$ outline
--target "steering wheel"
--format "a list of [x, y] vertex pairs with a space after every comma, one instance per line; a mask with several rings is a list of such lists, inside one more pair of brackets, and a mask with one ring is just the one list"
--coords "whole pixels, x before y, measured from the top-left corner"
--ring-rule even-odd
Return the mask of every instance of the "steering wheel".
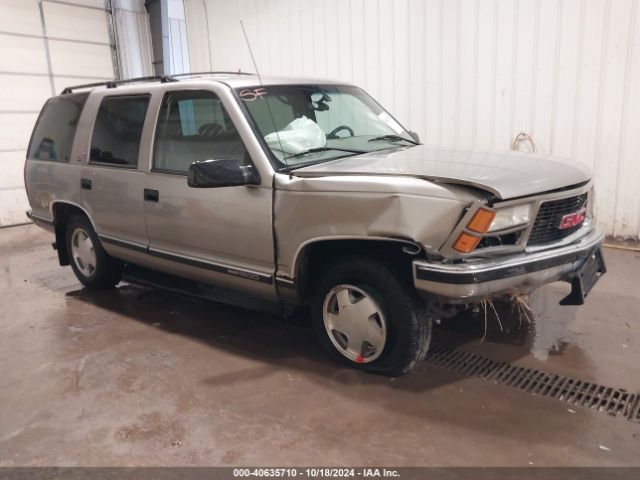
[[332, 130], [327, 136], [327, 138], [331, 139], [340, 138], [336, 135], [341, 131], [344, 130], [348, 131], [351, 137], [355, 136], [355, 134], [352, 128], [348, 126], [344, 125], [341, 125]]

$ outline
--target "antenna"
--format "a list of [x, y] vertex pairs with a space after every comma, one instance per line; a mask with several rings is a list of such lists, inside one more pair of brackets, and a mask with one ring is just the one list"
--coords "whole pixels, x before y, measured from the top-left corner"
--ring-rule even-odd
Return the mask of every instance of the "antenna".
[[242, 20], [240, 20], [240, 23], [246, 43], [255, 69], [259, 80], [260, 85], [263, 86], [261, 76], [254, 56], [246, 30], [244, 24]]
[[[253, 53], [247, 33], [244, 24], [242, 20], [240, 20], [240, 23], [243, 33], [258, 79], [261, 88], [264, 88], [261, 75], [259, 71], [258, 66]], [[282, 153], [283, 158], [282, 159], [288, 168], [287, 160], [287, 156], [284, 150], [279, 136], [278, 131], [274, 117], [272, 111], [270, 104], [264, 97], [259, 97], [266, 102], [267, 109], [272, 123], [277, 140], [280, 146], [280, 150]]]

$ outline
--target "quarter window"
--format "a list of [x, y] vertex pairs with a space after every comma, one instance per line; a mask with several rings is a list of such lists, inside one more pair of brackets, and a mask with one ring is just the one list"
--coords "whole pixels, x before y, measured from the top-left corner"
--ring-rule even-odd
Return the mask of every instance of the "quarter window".
[[89, 93], [80, 93], [51, 98], [46, 103], [42, 110], [32, 135], [28, 151], [28, 159], [43, 160], [66, 162], [70, 160], [72, 146], [79, 118]]
[[133, 168], [137, 166], [141, 136], [149, 102], [149, 95], [106, 97], [102, 100], [97, 116], [91, 141], [90, 162]]
[[247, 165], [250, 161], [246, 149], [233, 123], [219, 98], [210, 91], [177, 91], [167, 93], [164, 97], [160, 112], [156, 134], [154, 165], [154, 170], [182, 173], [186, 173], [191, 163], [211, 159], [233, 159]]

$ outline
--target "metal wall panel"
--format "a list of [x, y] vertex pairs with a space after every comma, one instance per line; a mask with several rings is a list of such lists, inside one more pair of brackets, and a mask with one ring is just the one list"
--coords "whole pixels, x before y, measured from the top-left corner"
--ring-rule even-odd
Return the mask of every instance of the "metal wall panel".
[[[0, 34], [0, 72], [48, 74], [46, 55], [43, 46], [43, 42], [42, 38], [25, 37], [12, 35]], [[10, 81], [8, 78], [4, 80]]]
[[[109, 45], [109, 35], [107, 27], [108, 25], [104, 9], [88, 8], [80, 8], [68, 4], [50, 3], [44, 3], [43, 8], [46, 21], [47, 33], [49, 37], [71, 39], [81, 41], [96, 42], [107, 45]], [[73, 28], [69, 28], [70, 20], [73, 24]]]
[[50, 40], [49, 45], [51, 56], [52, 68], [55, 76], [76, 76], [81, 77], [88, 76], [106, 79], [113, 78], [113, 66], [110, 46], [81, 43], [63, 42]]
[[[37, 120], [38, 112], [29, 113], [15, 112], [7, 112], [5, 113], [0, 113], [0, 152], [15, 151], [21, 151], [20, 155], [24, 157], [24, 150], [26, 150], [32, 129], [35, 122]], [[8, 186], [4, 182], [6, 165], [0, 165], [1, 171], [3, 174], [0, 178], [0, 188]]]
[[54, 2], [58, 2], [75, 5], [87, 8], [101, 9], [105, 9], [105, 0], [43, 0], [45, 1]]
[[3, 171], [5, 175], [3, 179], [4, 184], [9, 187], [21, 185], [23, 182], [23, 170], [24, 162], [23, 155], [17, 156], [12, 152], [0, 152], [0, 165], [3, 165]]
[[4, 75], [0, 73], [0, 85], [6, 86], [11, 85], [11, 88], [0, 88], [0, 107], [2, 111], [17, 112], [24, 111], [37, 112], [41, 109], [44, 99], [50, 95], [50, 85], [48, 76], [44, 75], [40, 76], [28, 76]]
[[38, 5], [35, 1], [15, 0], [3, 0], [0, 4], [2, 11], [2, 15], [0, 15], [0, 31], [13, 32], [35, 35], [42, 35], [41, 26], [39, 14]]
[[241, 18], [245, 24], [262, 74], [322, 76], [352, 81], [362, 86], [397, 115], [406, 126], [417, 131], [425, 143], [446, 147], [508, 149], [520, 130], [532, 134], [537, 151], [565, 158], [566, 162], [583, 162], [593, 167], [598, 193], [597, 209], [600, 221], [611, 235], [637, 238], [640, 234], [640, 158], [640, 0], [318, 0], [301, 2], [293, 0], [189, 0], [185, 1], [192, 70], [254, 70], [238, 23]]

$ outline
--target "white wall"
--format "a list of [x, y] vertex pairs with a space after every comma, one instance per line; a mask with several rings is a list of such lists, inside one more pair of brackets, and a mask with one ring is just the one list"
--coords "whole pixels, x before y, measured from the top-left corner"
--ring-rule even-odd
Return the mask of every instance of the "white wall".
[[[114, 78], [113, 38], [110, 34], [111, 26], [106, 0], [0, 0], [0, 227], [26, 222], [25, 211], [28, 207], [23, 182], [23, 168], [28, 141], [39, 112], [46, 99], [61, 92], [66, 86], [106, 80]], [[142, 0], [113, 0], [117, 36], [118, 56], [118, 68], [123, 77], [148, 75], [152, 73], [148, 24]]]
[[508, 149], [519, 131], [531, 133], [538, 151], [585, 163], [593, 167], [598, 193], [597, 207], [599, 219], [610, 234], [629, 237], [640, 236], [640, 0], [238, 0], [185, 0], [192, 71], [215, 69], [254, 71], [239, 25], [240, 18], [244, 21], [262, 74], [321, 76], [356, 82], [366, 89], [428, 144], [483, 149]]

